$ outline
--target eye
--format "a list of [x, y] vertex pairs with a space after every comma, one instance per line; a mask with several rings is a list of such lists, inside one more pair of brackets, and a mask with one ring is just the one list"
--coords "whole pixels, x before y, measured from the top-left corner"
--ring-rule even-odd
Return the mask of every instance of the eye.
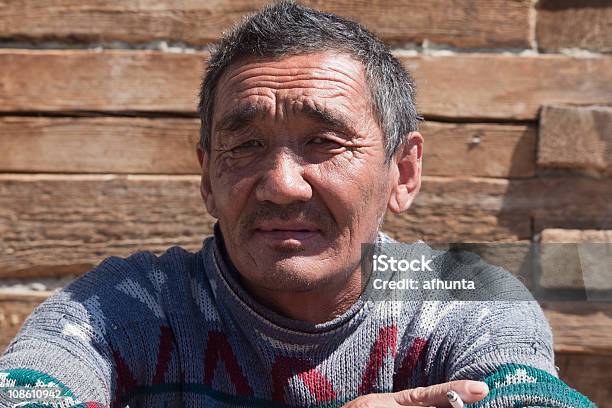
[[251, 139], [237, 146], [236, 146], [229, 150], [233, 154], [242, 154], [249, 153], [263, 146], [263, 145], [260, 141], [255, 139]]
[[340, 148], [343, 146], [336, 142], [328, 138], [322, 137], [316, 137], [312, 139], [310, 139], [309, 144], [311, 144], [317, 146], [324, 147], [332, 149]]

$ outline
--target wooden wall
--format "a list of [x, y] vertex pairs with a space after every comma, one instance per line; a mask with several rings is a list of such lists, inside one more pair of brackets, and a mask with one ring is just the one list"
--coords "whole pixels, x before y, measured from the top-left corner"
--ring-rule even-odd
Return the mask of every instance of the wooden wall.
[[[9, 0], [0, 3], [0, 350], [4, 349], [32, 308], [68, 279], [80, 275], [109, 255], [125, 256], [144, 248], [159, 253], [173, 244], [196, 250], [215, 222], [205, 211], [198, 193], [198, 165], [195, 151], [199, 122], [195, 114], [198, 88], [208, 45], [241, 16], [267, 3], [254, 0], [187, 1]], [[432, 242], [524, 242], [544, 237], [548, 242], [610, 240], [612, 225], [612, 29], [612, 2], [608, 0], [463, 0], [397, 1], [311, 0], [304, 3], [359, 20], [387, 41], [417, 81], [419, 110], [425, 117], [425, 181], [413, 208], [399, 216], [389, 216], [384, 229], [404, 241], [419, 238]], [[557, 361], [562, 377], [601, 405], [612, 397], [608, 384], [612, 371], [612, 310], [609, 304], [583, 302], [575, 304], [543, 303], [554, 331]]]

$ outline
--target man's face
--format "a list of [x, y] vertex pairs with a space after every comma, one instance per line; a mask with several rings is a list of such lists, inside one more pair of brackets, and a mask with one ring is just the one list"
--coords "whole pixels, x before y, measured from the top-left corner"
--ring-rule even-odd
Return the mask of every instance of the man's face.
[[220, 79], [216, 93], [210, 156], [198, 151], [203, 166], [202, 193], [209, 212], [218, 219], [230, 257], [247, 283], [271, 290], [294, 291], [314, 290], [340, 277], [347, 277], [359, 267], [361, 244], [374, 240], [398, 176], [385, 162], [383, 136], [371, 108], [371, 98], [362, 65], [347, 54], [332, 52], [285, 57], [280, 60], [244, 59], [230, 66]]

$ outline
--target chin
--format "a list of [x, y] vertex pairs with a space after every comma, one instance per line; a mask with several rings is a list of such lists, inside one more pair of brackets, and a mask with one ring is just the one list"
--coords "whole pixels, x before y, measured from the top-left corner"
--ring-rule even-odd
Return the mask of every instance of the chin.
[[268, 268], [260, 272], [258, 281], [258, 284], [269, 290], [279, 290], [297, 292], [304, 292], [319, 289], [328, 284], [338, 276], [332, 272], [330, 272], [331, 268], [322, 267], [325, 262], [321, 260], [317, 261], [295, 256], [275, 262]]

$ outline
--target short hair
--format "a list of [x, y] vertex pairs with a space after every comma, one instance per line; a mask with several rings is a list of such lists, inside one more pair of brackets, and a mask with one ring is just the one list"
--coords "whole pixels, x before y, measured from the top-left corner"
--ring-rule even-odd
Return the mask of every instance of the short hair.
[[408, 133], [417, 130], [420, 117], [416, 109], [414, 81], [398, 60], [390, 52], [386, 45], [360, 24], [330, 13], [318, 11], [290, 1], [282, 1], [264, 7], [258, 12], [247, 17], [240, 23], [224, 34], [212, 49], [201, 85], [198, 108], [201, 121], [200, 144], [205, 151], [210, 153], [215, 94], [219, 79], [230, 64], [238, 59], [251, 56], [278, 59], [288, 56], [334, 50], [347, 53], [362, 63], [365, 71], [366, 80], [372, 95], [372, 110], [382, 131], [385, 148], [385, 161], [389, 163], [393, 155], [404, 142]]

